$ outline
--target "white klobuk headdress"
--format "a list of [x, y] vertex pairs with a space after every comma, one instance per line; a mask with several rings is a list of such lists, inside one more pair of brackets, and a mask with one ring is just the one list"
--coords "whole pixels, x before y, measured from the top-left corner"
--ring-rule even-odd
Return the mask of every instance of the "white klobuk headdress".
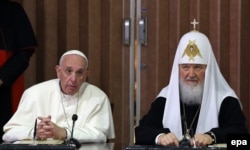
[[205, 77], [203, 94], [201, 108], [197, 125], [196, 133], [202, 133], [207, 132], [211, 129], [218, 126], [218, 117], [220, 106], [224, 98], [228, 96], [237, 97], [234, 91], [233, 91], [225, 80], [220, 71], [217, 63], [210, 43], [207, 37], [203, 34], [195, 30], [183, 35], [179, 43], [174, 60], [173, 66], [171, 74], [170, 81], [169, 85], [162, 89], [158, 96], [159, 97], [166, 97], [166, 103], [164, 112], [163, 123], [164, 128], [169, 128], [177, 137], [180, 141], [182, 138], [182, 127], [180, 109], [179, 84], [179, 71], [178, 64], [205, 64], [207, 65], [205, 73]]

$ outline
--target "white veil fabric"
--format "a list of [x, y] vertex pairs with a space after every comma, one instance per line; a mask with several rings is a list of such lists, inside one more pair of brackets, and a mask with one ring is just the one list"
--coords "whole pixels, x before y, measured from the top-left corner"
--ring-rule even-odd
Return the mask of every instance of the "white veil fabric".
[[[169, 85], [163, 88], [157, 97], [165, 97], [166, 99], [165, 109], [164, 111], [163, 120], [162, 120], [164, 128], [169, 128], [177, 137], [180, 141], [182, 138], [182, 127], [180, 109], [179, 84], [179, 69], [178, 65], [183, 63], [200, 64], [205, 64], [207, 65], [205, 73], [205, 77], [203, 94], [201, 107], [198, 121], [196, 131], [196, 133], [204, 133], [208, 131], [213, 128], [218, 127], [218, 117], [220, 106], [224, 98], [231, 96], [237, 98], [237, 96], [232, 88], [228, 84], [222, 75], [219, 68], [217, 63], [210, 43], [206, 35], [205, 35], [195, 30], [187, 33], [183, 35], [179, 43], [175, 56], [170, 79]], [[189, 43], [193, 43], [195, 47], [197, 45], [198, 52], [191, 54], [186, 51], [187, 47], [193, 44]]]

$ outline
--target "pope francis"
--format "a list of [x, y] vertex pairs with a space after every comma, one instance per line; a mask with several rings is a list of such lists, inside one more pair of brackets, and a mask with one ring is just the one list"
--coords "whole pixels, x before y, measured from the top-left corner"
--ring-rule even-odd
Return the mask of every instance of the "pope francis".
[[[5, 125], [3, 129], [5, 133], [2, 138], [6, 143], [10, 143], [27, 139], [34, 139], [42, 140], [51, 139], [66, 140], [72, 138], [72, 124], [73, 126], [72, 115], [78, 115], [74, 125], [74, 138], [81, 142], [105, 142], [109, 139], [115, 138], [113, 119], [109, 99], [105, 93], [102, 90], [86, 81], [88, 74], [88, 59], [80, 50], [71, 50], [64, 53], [61, 57], [58, 65], [55, 67], [58, 78], [43, 82], [28, 88], [23, 94], [17, 110], [10, 120]], [[33, 125], [37, 122], [37, 125]]]

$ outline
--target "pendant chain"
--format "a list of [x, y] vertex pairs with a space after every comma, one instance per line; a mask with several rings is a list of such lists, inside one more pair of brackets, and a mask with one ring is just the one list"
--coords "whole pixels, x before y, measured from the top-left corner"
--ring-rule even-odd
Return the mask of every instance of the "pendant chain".
[[[190, 131], [197, 116], [200, 109], [201, 105], [200, 105], [196, 112], [194, 117], [190, 125], [189, 129], [188, 130], [187, 123], [186, 121], [185, 124], [187, 132], [186, 130], [187, 133], [184, 134], [189, 134], [189, 130]], [[183, 102], [183, 111], [185, 118], [186, 116], [185, 109], [185, 105]]]
[[[63, 109], [64, 115], [67, 123], [68, 129], [70, 127], [67, 114], [63, 103], [63, 97], [65, 100], [65, 96], [62, 92], [61, 95], [61, 101]], [[77, 99], [77, 104], [75, 112], [76, 114], [78, 110], [78, 102], [79, 98], [79, 94], [78, 92]]]

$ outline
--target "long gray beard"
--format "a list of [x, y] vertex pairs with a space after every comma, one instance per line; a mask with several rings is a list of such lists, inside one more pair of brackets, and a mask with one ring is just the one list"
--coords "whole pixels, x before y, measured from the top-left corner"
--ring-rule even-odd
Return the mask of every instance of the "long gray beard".
[[181, 99], [183, 103], [188, 104], [201, 104], [202, 100], [203, 90], [204, 85], [203, 83], [199, 84], [196, 86], [192, 86], [185, 84], [183, 80], [181, 78], [180, 80], [179, 86], [180, 90], [180, 99]]

